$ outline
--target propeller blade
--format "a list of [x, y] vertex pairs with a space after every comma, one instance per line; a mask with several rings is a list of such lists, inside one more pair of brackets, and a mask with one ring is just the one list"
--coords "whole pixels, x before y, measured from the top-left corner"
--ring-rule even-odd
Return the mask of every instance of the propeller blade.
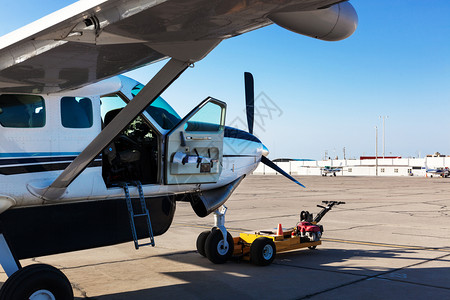
[[254, 82], [252, 74], [248, 72], [245, 72], [244, 75], [245, 87], [246, 109], [248, 128], [250, 134], [253, 134], [254, 114]]
[[261, 162], [268, 166], [289, 179], [304, 188], [306, 188], [305, 186], [291, 176], [283, 170], [273, 162], [266, 157], [264, 156], [261, 157]]

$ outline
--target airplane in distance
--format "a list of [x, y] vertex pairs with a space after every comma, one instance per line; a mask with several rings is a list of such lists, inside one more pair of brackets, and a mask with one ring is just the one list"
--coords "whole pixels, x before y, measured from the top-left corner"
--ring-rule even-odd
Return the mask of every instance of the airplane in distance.
[[[178, 200], [189, 202], [199, 218], [214, 213], [216, 225], [201, 238], [206, 254], [213, 263], [224, 263], [233, 252], [233, 243], [225, 225], [225, 203], [242, 180], [262, 162], [297, 183], [302, 185], [267, 158], [268, 151], [260, 140], [253, 135], [254, 103], [253, 80], [251, 74], [245, 74], [248, 132], [225, 126], [226, 103], [208, 96], [182, 118], [160, 96], [185, 70], [202, 59], [224, 40], [274, 23], [297, 33], [328, 41], [347, 39], [356, 29], [358, 20], [355, 10], [346, 0], [244, 0], [192, 1], [170, 0], [82, 0], [45, 17], [0, 38], [0, 263], [8, 277], [0, 291], [0, 300], [23, 299], [74, 299], [69, 279], [60, 271], [50, 265], [38, 264], [22, 267], [20, 263], [22, 259], [99, 247], [133, 241], [136, 249], [144, 245], [155, 245], [154, 237], [163, 234], [170, 227]], [[119, 74], [166, 59], [166, 63], [146, 86]]]
[[321, 168], [321, 172], [322, 176], [327, 176], [329, 174], [333, 176], [336, 176], [336, 173], [338, 173], [342, 171], [342, 168], [338, 167], [324, 166], [326, 167]]
[[445, 178], [449, 177], [450, 171], [448, 167], [442, 168], [444, 167], [438, 168], [434, 168], [422, 167], [423, 170], [425, 170], [427, 177], [429, 173], [431, 175], [429, 175], [432, 179], [433, 175], [435, 176], [439, 176]]
[[450, 174], [450, 171], [448, 167], [443, 168], [445, 167], [431, 168], [429, 167], [427, 162], [427, 158], [425, 158], [424, 165], [425, 166], [420, 169], [424, 170], [427, 177], [439, 176], [443, 178], [447, 178]]

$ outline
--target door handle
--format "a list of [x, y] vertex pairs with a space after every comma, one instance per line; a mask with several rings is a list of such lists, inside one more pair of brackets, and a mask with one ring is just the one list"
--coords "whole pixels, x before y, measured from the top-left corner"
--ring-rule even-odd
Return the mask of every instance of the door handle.
[[189, 140], [210, 140], [213, 138], [209, 137], [197, 137], [187, 136], [186, 139]]

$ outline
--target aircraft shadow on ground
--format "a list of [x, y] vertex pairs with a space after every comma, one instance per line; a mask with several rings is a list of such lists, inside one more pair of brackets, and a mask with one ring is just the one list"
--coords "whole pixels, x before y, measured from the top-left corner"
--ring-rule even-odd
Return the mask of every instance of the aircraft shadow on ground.
[[[404, 284], [420, 284], [423, 288], [424, 293], [431, 289], [444, 291], [450, 294], [450, 284], [447, 279], [450, 275], [450, 268], [446, 267], [438, 268], [422, 268], [419, 264], [430, 261], [445, 262], [446, 266], [450, 265], [450, 253], [440, 252], [430, 256], [424, 256], [418, 250], [410, 249], [360, 250], [320, 249], [316, 250], [303, 250], [279, 254], [272, 265], [264, 267], [255, 266], [245, 261], [231, 261], [221, 265], [214, 265], [197, 253], [185, 253], [178, 255], [162, 256], [166, 259], [201, 267], [207, 270], [172, 272], [152, 272], [146, 273], [150, 281], [152, 276], [169, 276], [179, 280], [184, 283], [95, 297], [89, 299], [149, 299], [153, 297], [170, 299], [182, 297], [186, 299], [207, 298], [223, 299], [232, 297], [247, 298], [255, 298], [254, 291], [258, 290], [258, 295], [267, 295], [263, 298], [278, 298], [282, 290], [287, 291], [286, 298], [298, 298], [307, 297], [328, 289], [332, 289], [352, 282], [373, 279], [381, 279], [401, 283], [401, 288], [405, 288]], [[378, 284], [373, 284], [374, 292], [379, 288]]]

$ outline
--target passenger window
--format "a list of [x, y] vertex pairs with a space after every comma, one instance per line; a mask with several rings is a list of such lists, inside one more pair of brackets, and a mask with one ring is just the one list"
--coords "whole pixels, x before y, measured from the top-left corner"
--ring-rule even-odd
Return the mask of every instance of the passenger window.
[[61, 100], [61, 119], [63, 127], [70, 128], [88, 128], [92, 127], [93, 123], [93, 119], [92, 102], [89, 98], [73, 97], [63, 97]]
[[0, 123], [2, 127], [23, 128], [31, 128], [44, 127], [46, 122], [45, 109], [45, 104], [44, 100], [41, 96], [31, 95], [24, 95], [2, 94], [0, 97]]
[[212, 102], [209, 102], [199, 110], [185, 125], [185, 131], [219, 131], [223, 129], [225, 117], [225, 110], [218, 105]]

